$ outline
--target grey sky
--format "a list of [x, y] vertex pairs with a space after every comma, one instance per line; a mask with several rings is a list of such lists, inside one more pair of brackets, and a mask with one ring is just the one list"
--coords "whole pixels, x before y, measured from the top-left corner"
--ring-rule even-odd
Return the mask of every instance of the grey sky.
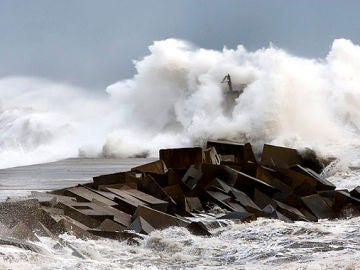
[[233, 48], [242, 43], [247, 49], [252, 50], [268, 46], [270, 42], [295, 54], [301, 56], [320, 58], [326, 56], [333, 39], [342, 37], [350, 39], [355, 43], [360, 44], [360, 1], [302, 0], [284, 1], [258, 0], [104, 0], [61, 0], [56, 1], [44, 0], [0, 0], [0, 77], [11, 75], [39, 76], [57, 81], [65, 82], [93, 89], [102, 89], [114, 82], [131, 76], [134, 72], [132, 60], [140, 58], [149, 52], [147, 48], [153, 41], [173, 37], [187, 40], [201, 47], [221, 50], [225, 44], [228, 48]]

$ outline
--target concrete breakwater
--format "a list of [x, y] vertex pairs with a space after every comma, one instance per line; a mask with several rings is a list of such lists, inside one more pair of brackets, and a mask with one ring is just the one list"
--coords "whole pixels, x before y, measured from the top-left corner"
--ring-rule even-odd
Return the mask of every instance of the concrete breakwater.
[[[80, 238], [95, 239], [103, 237], [134, 242], [143, 234], [148, 234], [153, 231], [171, 226], [181, 226], [198, 235], [211, 235], [211, 228], [221, 225], [221, 219], [230, 219], [240, 222], [250, 222], [259, 217], [274, 218], [289, 222], [300, 220], [314, 222], [320, 219], [342, 218], [359, 215], [360, 205], [359, 187], [351, 191], [339, 190], [319, 174], [322, 168], [321, 161], [312, 155], [302, 156], [294, 149], [265, 145], [260, 160], [255, 157], [251, 145], [227, 141], [208, 141], [206, 149], [199, 148], [161, 149], [159, 155], [159, 160], [133, 168], [129, 171], [109, 174], [94, 177], [92, 182], [45, 193], [34, 192], [31, 198], [0, 203], [0, 216], [6, 235], [12, 239], [36, 241], [38, 236], [45, 236], [60, 240], [58, 235], [68, 233]], [[228, 213], [219, 216], [217, 221], [207, 223], [190, 221], [194, 213], [205, 213], [215, 206], [221, 208]], [[14, 245], [20, 245], [15, 240]]]

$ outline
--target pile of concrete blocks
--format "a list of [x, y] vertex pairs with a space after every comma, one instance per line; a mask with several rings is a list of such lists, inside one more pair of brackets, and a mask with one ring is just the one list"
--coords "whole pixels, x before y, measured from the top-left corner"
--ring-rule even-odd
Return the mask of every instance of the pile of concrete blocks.
[[[153, 231], [171, 226], [181, 226], [198, 235], [211, 235], [211, 228], [222, 225], [222, 219], [231, 219], [237, 222], [250, 222], [260, 217], [264, 218], [279, 219], [286, 222], [301, 221], [315, 222], [319, 219], [332, 219], [360, 215], [360, 186], [350, 192], [346, 190], [336, 190], [335, 186], [324, 178], [319, 173], [323, 165], [314, 156], [310, 158], [302, 156], [294, 149], [268, 145], [264, 145], [261, 157], [256, 158], [251, 145], [231, 141], [218, 140], [208, 141], [205, 149], [198, 147], [159, 150], [159, 160], [133, 168], [129, 171], [93, 177], [93, 182], [47, 193], [33, 192], [33, 199], [14, 202], [5, 202], [0, 205], [0, 215], [11, 236], [23, 239], [36, 240], [37, 235], [55, 237], [63, 233], [69, 233], [81, 238], [94, 239], [101, 237], [132, 241], [141, 234], [148, 234]], [[216, 206], [224, 210], [224, 214], [219, 216], [217, 221], [201, 222], [190, 221], [192, 216], [201, 213], [205, 213]]]

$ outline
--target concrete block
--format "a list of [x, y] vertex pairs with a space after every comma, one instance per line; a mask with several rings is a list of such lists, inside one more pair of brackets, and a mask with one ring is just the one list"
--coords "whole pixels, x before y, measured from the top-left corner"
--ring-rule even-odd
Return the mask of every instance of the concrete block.
[[47, 227], [52, 225], [57, 222], [47, 213], [41, 209], [39, 201], [35, 199], [31, 199], [27, 200], [24, 200], [16, 202], [4, 202], [0, 203], [0, 217], [1, 223], [9, 228], [14, 227], [20, 221], [27, 225], [31, 227], [34, 223], [38, 222], [42, 222]]
[[261, 211], [261, 210], [255, 202], [247, 195], [243, 192], [235, 189], [232, 189], [230, 193], [234, 198], [234, 200], [240, 203], [247, 211], [252, 212], [256, 212]]
[[238, 172], [228, 166], [223, 165], [203, 164], [201, 167], [203, 174], [201, 181], [199, 184], [202, 186], [206, 186], [213, 181], [214, 178], [217, 178], [221, 180], [230, 186], [234, 186], [238, 177]]
[[194, 235], [203, 236], [210, 236], [212, 235], [209, 229], [203, 222], [199, 221], [192, 221], [187, 227], [188, 231]]
[[93, 182], [96, 188], [100, 185], [105, 185], [120, 184], [124, 184], [126, 181], [126, 172], [120, 172], [118, 173], [117, 173], [102, 175], [94, 177], [93, 178]]
[[360, 186], [357, 186], [357, 187], [353, 189], [350, 193], [351, 196], [356, 198], [360, 199]]
[[33, 198], [37, 199], [42, 206], [48, 206], [50, 207], [55, 205], [60, 201], [76, 201], [76, 199], [75, 197], [63, 196], [49, 193], [34, 191], [32, 191], [31, 194], [31, 198]]
[[175, 170], [170, 168], [167, 173], [168, 181], [168, 186], [176, 185], [179, 184], [183, 184], [181, 180], [182, 178], [185, 174], [187, 170], [188, 169], [182, 170]]
[[276, 192], [279, 190], [275, 187], [261, 180], [241, 172], [237, 172], [238, 177], [237, 178], [234, 187], [244, 192], [250, 196], [254, 193], [255, 188], [270, 196], [271, 196]]
[[144, 218], [140, 217], [136, 217], [132, 223], [127, 229], [131, 231], [135, 231], [137, 233], [145, 234], [145, 235], [149, 234], [156, 229], [150, 225]]
[[113, 215], [113, 221], [114, 221], [125, 227], [129, 226], [131, 223], [131, 215], [128, 214], [124, 212], [114, 208], [106, 205], [102, 205], [101, 208], [101, 210], [111, 215]]
[[211, 147], [203, 151], [203, 163], [208, 164], [220, 165], [221, 159], [219, 155], [217, 153], [215, 147]]
[[256, 220], [256, 216], [254, 214], [244, 211], [246, 212], [241, 212], [235, 211], [226, 214], [218, 218], [219, 219], [224, 219], [237, 220], [243, 222], [248, 222]]
[[168, 169], [167, 168], [164, 162], [165, 161], [159, 160], [153, 162], [138, 166], [131, 169], [132, 171], [144, 173], [149, 173], [162, 174], [166, 174]]
[[42, 254], [47, 256], [51, 256], [50, 252], [47, 251], [39, 246], [32, 243], [27, 242], [22, 240], [20, 240], [13, 238], [5, 237], [1, 236], [3, 237], [0, 237], [0, 245], [4, 245], [13, 246], [24, 249], [25, 250], [29, 250], [36, 253]]
[[185, 206], [185, 196], [183, 191], [180, 185], [170, 185], [172, 186], [164, 187], [163, 190], [169, 197], [171, 197], [176, 204], [178, 206], [183, 208], [184, 210]]
[[265, 213], [266, 214], [268, 218], [273, 219], [277, 219], [288, 223], [292, 223], [293, 221], [279, 212], [270, 204], [268, 205], [262, 209], [263, 213]]
[[307, 196], [301, 198], [304, 203], [311, 212], [312, 213], [319, 219], [330, 219], [335, 217], [336, 215], [334, 211], [332, 209], [326, 202], [319, 194], [315, 194]]
[[360, 207], [357, 205], [352, 204], [354, 203], [348, 203], [340, 209], [337, 216], [340, 218], [348, 218], [359, 217], [360, 215]]
[[158, 229], [163, 229], [170, 226], [185, 226], [189, 223], [178, 218], [159, 211], [158, 211], [146, 206], [139, 206], [136, 211], [132, 218], [133, 222], [137, 217], [141, 217], [149, 223], [153, 228]]
[[197, 185], [203, 175], [200, 165], [191, 165], [185, 174], [182, 179], [182, 182], [189, 188], [187, 189], [193, 190]]
[[114, 207], [124, 212], [132, 215], [135, 211], [139, 205], [147, 205], [146, 203], [128, 194], [125, 190], [121, 190], [110, 188], [105, 188], [105, 190], [110, 192], [116, 195], [113, 200], [118, 204]]
[[53, 229], [56, 233], [57, 235], [67, 233], [81, 239], [88, 240], [86, 239], [91, 239], [95, 240], [99, 238], [74, 224], [70, 222], [66, 219], [64, 218], [59, 221]]
[[76, 202], [74, 203], [59, 203], [59, 207], [62, 207], [64, 210], [64, 214], [68, 216], [85, 225], [90, 228], [95, 228], [99, 226], [105, 219], [113, 219], [114, 215], [111, 214], [104, 210], [104, 208], [94, 203], [84, 202]]
[[274, 201], [276, 205], [276, 210], [290, 219], [294, 221], [309, 221], [299, 210], [291, 206], [285, 204], [281, 202], [274, 200]]
[[118, 189], [138, 189], [138, 184], [134, 182], [128, 182], [124, 184], [120, 184], [104, 185], [99, 185], [97, 188], [97, 190], [102, 190], [107, 187]]
[[209, 191], [205, 191], [204, 195], [205, 195], [206, 200], [214, 203], [224, 209], [226, 209], [230, 211], [234, 211], [234, 207], [233, 209], [228, 203], [229, 202], [232, 200], [232, 197], [222, 192], [218, 191], [213, 191], [207, 190]]
[[301, 174], [305, 177], [307, 183], [312, 184], [310, 185], [315, 185], [315, 189], [318, 191], [334, 190], [336, 188], [334, 184], [333, 184], [317, 173], [310, 169], [309, 168], [305, 168], [299, 165], [292, 167], [292, 171], [293, 170]]
[[151, 175], [146, 175], [141, 182], [140, 184], [139, 182], [139, 190], [144, 192], [157, 198], [165, 201], [171, 202], [171, 200], [168, 195], [164, 192], [163, 188], [157, 183]]
[[348, 204], [352, 204], [355, 207], [359, 209], [360, 209], [360, 199], [351, 196], [351, 195], [348, 191], [344, 190], [336, 190], [335, 193], [335, 199], [333, 207], [334, 211], [338, 213], [340, 216], [341, 209], [348, 205]]
[[202, 211], [204, 210], [201, 203], [200, 199], [197, 197], [185, 197], [185, 210], [190, 213], [196, 211]]
[[274, 198], [281, 201], [285, 200], [285, 199], [293, 193], [293, 188], [284, 183], [282, 180], [278, 179], [276, 174], [277, 174], [275, 170], [262, 166], [258, 166], [256, 174], [256, 178], [276, 188], [278, 191], [273, 194]]
[[38, 237], [33, 233], [32, 228], [29, 228], [26, 224], [21, 221], [12, 228], [10, 233], [9, 236], [10, 237], [25, 241], [29, 241], [36, 242], [40, 241]]
[[106, 219], [97, 227], [99, 230], [106, 231], [111, 231], [109, 232], [118, 231], [122, 231], [126, 229], [126, 226], [124, 226], [110, 219]]
[[93, 177], [93, 182], [95, 189], [96, 187], [97, 190], [100, 185], [109, 185], [131, 183], [137, 183], [142, 180], [142, 175], [136, 172], [118, 172], [120, 173], [116, 173], [104, 175]]
[[274, 204], [273, 199], [257, 189], [254, 189], [254, 193], [253, 198], [255, 203], [259, 208], [263, 208], [270, 204]]
[[233, 163], [240, 164], [244, 163], [244, 145], [237, 142], [226, 140], [208, 140], [207, 143], [207, 148], [214, 147], [219, 155], [222, 156], [227, 156], [227, 160], [232, 160]]
[[287, 169], [293, 166], [298, 164], [302, 164], [302, 158], [301, 156], [296, 149], [294, 149], [265, 144], [263, 148], [261, 159], [261, 164], [268, 167], [272, 168], [283, 169]]
[[95, 229], [91, 229], [89, 232], [99, 237], [105, 238], [126, 242], [127, 245], [140, 245], [143, 238], [139, 234], [128, 231], [104, 231]]
[[159, 211], [165, 212], [167, 211], [168, 203], [167, 201], [161, 200], [155, 197], [135, 189], [126, 189], [128, 190], [124, 190], [124, 192], [136, 198], [141, 201], [145, 202], [150, 207]]
[[202, 162], [202, 148], [198, 147], [193, 147], [195, 148], [188, 148], [166, 149], [160, 149], [159, 154], [160, 160], [163, 160], [167, 167], [168, 168], [187, 168], [191, 165], [196, 164], [201, 164]]
[[118, 204], [117, 203], [97, 193], [96, 192], [95, 190], [91, 190], [84, 187], [79, 186], [79, 187], [70, 188], [65, 191], [64, 194], [69, 196], [76, 197], [78, 202], [90, 202], [94, 200], [94, 199], [110, 206], [114, 206]]
[[232, 211], [241, 212], [247, 212], [247, 210], [238, 202], [234, 201], [230, 201], [226, 203], [231, 207]]

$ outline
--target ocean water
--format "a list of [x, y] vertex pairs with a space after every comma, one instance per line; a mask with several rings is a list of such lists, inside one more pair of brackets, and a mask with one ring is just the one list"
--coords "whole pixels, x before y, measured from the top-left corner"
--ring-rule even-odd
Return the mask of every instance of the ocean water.
[[[127, 241], [103, 240], [82, 240], [65, 234], [60, 237], [81, 253], [84, 259], [73, 255], [73, 250], [68, 247], [59, 247], [56, 241], [45, 237], [40, 238], [41, 242], [32, 243], [42, 248], [43, 252], [39, 253], [11, 246], [0, 245], [0, 269], [140, 269], [348, 269], [358, 269], [360, 265], [360, 216], [346, 219], [330, 220], [321, 220], [316, 223], [302, 222], [286, 223], [281, 221], [261, 218], [251, 223], [237, 223], [230, 221], [222, 222], [221, 227], [212, 229], [213, 237], [195, 236], [185, 229], [178, 227], [172, 227], [159, 231], [155, 231], [148, 235], [138, 239], [138, 245]], [[126, 170], [138, 164], [147, 163], [148, 159], [107, 160], [103, 159], [70, 159], [53, 163], [0, 170], [0, 175], [13, 175], [12, 182], [15, 188], [22, 182], [23, 190], [13, 189], [13, 196], [23, 195], [23, 191], [32, 190], [38, 187], [36, 179], [41, 179], [53, 170], [52, 179], [62, 178], [71, 180], [64, 180], [61, 186], [68, 186], [76, 181], [69, 176], [82, 178], [84, 183], [94, 172], [103, 173], [109, 173], [121, 169]], [[328, 178], [339, 188], [345, 188], [352, 189], [360, 184], [360, 170], [340, 171]], [[196, 220], [210, 221], [215, 219], [217, 211], [206, 215], [199, 215]], [[52, 181], [48, 180], [46, 187], [51, 190]], [[59, 187], [59, 181], [54, 181], [54, 187]], [[18, 177], [23, 174], [23, 179]], [[42, 170], [42, 174], [37, 173]]]

